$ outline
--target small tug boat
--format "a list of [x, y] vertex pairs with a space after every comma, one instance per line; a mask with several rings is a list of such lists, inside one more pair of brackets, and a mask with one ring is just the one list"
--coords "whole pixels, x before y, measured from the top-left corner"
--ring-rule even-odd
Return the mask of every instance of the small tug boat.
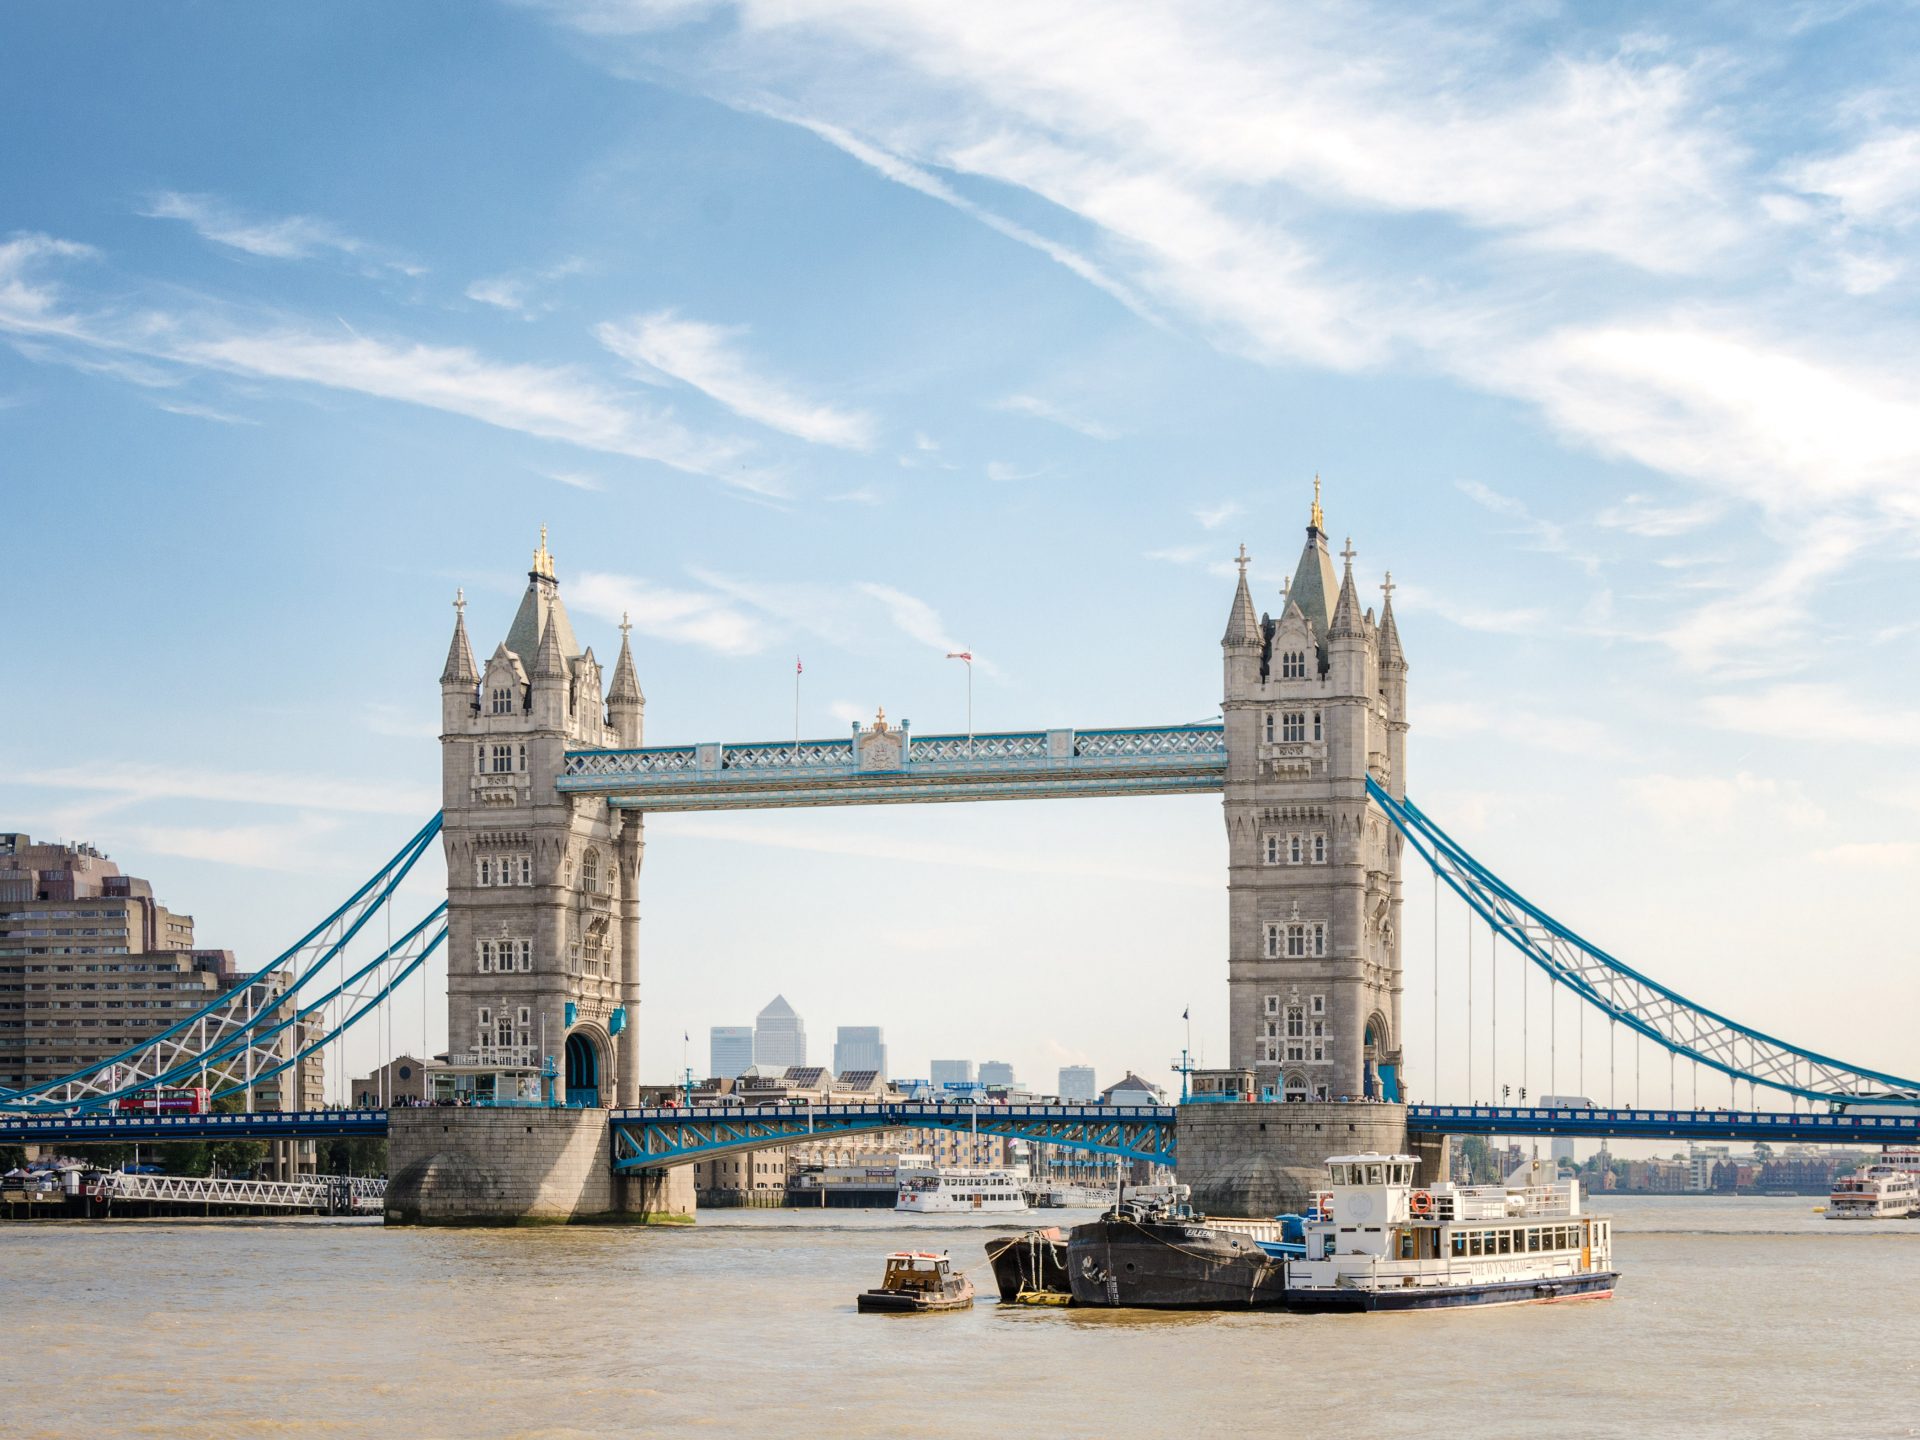
[[1618, 1275], [1611, 1267], [1611, 1219], [1582, 1213], [1578, 1182], [1523, 1186], [1414, 1186], [1415, 1156], [1359, 1154], [1328, 1159], [1329, 1184], [1304, 1226], [1304, 1256], [1286, 1260], [1285, 1306], [1290, 1310], [1335, 1312], [1442, 1308], [1611, 1296]]
[[888, 1256], [881, 1286], [862, 1292], [856, 1300], [859, 1313], [919, 1313], [969, 1308], [973, 1303], [974, 1287], [964, 1273], [952, 1270], [947, 1254], [928, 1252], [896, 1252]]
[[1002, 1304], [1062, 1304], [1071, 1302], [1072, 1292], [1068, 1274], [1068, 1236], [1057, 1227], [1034, 1228], [1015, 1236], [995, 1238], [985, 1246]]
[[1119, 1200], [1105, 1216], [1074, 1228], [1068, 1240], [1068, 1273], [1075, 1305], [1108, 1308], [1231, 1309], [1281, 1307], [1286, 1291], [1286, 1261], [1266, 1253], [1261, 1246], [1283, 1242], [1283, 1226], [1279, 1220], [1223, 1219], [1197, 1214], [1187, 1202], [1188, 1187], [1175, 1185], [1166, 1201]]

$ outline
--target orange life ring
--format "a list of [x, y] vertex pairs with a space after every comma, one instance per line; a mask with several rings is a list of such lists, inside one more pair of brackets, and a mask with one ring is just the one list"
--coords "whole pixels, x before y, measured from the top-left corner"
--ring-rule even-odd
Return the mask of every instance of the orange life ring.
[[1429, 1192], [1422, 1190], [1415, 1190], [1410, 1197], [1410, 1209], [1412, 1214], [1418, 1216], [1425, 1216], [1431, 1214], [1433, 1209], [1433, 1198]]
[[1330, 1193], [1321, 1193], [1317, 1198], [1317, 1208], [1323, 1221], [1333, 1219], [1333, 1198]]

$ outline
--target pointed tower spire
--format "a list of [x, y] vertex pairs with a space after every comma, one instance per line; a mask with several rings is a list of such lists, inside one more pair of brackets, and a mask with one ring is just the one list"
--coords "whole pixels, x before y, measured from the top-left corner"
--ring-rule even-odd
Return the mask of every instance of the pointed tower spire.
[[1344, 576], [1328, 630], [1329, 636], [1363, 634], [1360, 605], [1355, 587], [1352, 564], [1356, 554], [1349, 538], [1342, 553], [1345, 564]]
[[1380, 662], [1383, 668], [1396, 668], [1403, 671], [1408, 667], [1398, 634], [1392, 608], [1391, 595], [1395, 587], [1389, 570], [1381, 587], [1384, 597], [1379, 624], [1380, 648]]
[[453, 603], [457, 614], [456, 625], [441, 680], [442, 685], [473, 685], [478, 683], [479, 675], [464, 622], [465, 599], [463, 589], [459, 589]]
[[614, 669], [614, 678], [607, 697], [610, 711], [624, 705], [637, 706], [644, 705], [644, 697], [639, 684], [630, 646], [629, 634], [632, 627], [627, 613], [623, 612], [621, 625], [622, 643]]
[[1227, 627], [1221, 643], [1224, 648], [1260, 648], [1262, 639], [1258, 616], [1251, 598], [1247, 577], [1247, 570], [1250, 560], [1243, 542], [1235, 561], [1239, 569], [1238, 583]]
[[533, 680], [569, 678], [568, 661], [560, 643], [557, 620], [550, 614], [543, 630], [530, 674]]

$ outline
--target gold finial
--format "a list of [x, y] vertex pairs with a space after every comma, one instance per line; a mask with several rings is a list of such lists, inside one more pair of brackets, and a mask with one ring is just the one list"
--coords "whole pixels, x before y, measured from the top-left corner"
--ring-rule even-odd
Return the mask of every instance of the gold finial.
[[547, 527], [543, 524], [541, 528], [540, 548], [534, 553], [532, 569], [534, 575], [551, 580], [555, 578], [553, 560], [547, 545]]
[[1324, 529], [1324, 519], [1321, 503], [1321, 479], [1316, 471], [1314, 478], [1314, 497], [1310, 517], [1310, 526], [1315, 529]]
[[889, 728], [884, 711], [884, 706], [877, 707], [876, 718], [873, 728], [874, 733], [886, 732]]

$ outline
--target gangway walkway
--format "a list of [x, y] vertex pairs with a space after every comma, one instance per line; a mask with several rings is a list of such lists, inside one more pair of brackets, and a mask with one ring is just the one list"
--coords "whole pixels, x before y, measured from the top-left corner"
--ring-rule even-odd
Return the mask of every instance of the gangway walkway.
[[387, 1182], [379, 1177], [312, 1176], [290, 1181], [268, 1181], [110, 1172], [89, 1178], [84, 1187], [90, 1214], [137, 1207], [142, 1212], [192, 1213], [281, 1211], [315, 1213], [327, 1215], [381, 1214]]

